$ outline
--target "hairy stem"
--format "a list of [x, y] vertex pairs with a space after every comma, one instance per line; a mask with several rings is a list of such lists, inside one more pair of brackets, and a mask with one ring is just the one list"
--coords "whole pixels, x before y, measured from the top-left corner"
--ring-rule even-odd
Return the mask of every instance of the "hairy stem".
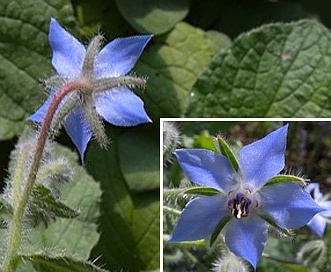
[[71, 92], [85, 86], [80, 82], [73, 82], [68, 84], [56, 93], [48, 108], [43, 121], [37, 142], [37, 146], [29, 172], [25, 187], [22, 193], [21, 198], [14, 208], [13, 215], [9, 228], [8, 246], [3, 265], [3, 272], [10, 272], [14, 271], [17, 264], [17, 258], [16, 253], [21, 244], [23, 224], [23, 217], [25, 209], [28, 203], [31, 192], [35, 183], [37, 174], [43, 154], [43, 153], [50, 129], [53, 117], [62, 99]]
[[182, 215], [181, 214], [181, 211], [175, 209], [164, 205], [163, 208], [164, 213], [167, 214], [172, 214], [178, 216]]

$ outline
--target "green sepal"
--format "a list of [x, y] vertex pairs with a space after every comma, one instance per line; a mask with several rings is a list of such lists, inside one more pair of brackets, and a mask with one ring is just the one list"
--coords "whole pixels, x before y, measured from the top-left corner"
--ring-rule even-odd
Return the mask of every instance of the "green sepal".
[[278, 226], [276, 222], [268, 216], [263, 214], [259, 214], [259, 216], [263, 219], [270, 225], [276, 229], [279, 233], [286, 237], [288, 237], [290, 238], [294, 236], [294, 234], [291, 230], [284, 228], [280, 228], [282, 227]]
[[305, 186], [306, 184], [306, 182], [304, 178], [299, 177], [291, 175], [278, 175], [274, 177], [267, 182], [266, 185], [270, 185], [283, 182], [288, 182], [299, 183], [300, 186]]
[[184, 194], [192, 194], [201, 195], [210, 196], [215, 195], [220, 193], [220, 191], [216, 189], [208, 187], [192, 187], [194, 188], [190, 188], [184, 191]]
[[66, 205], [58, 199], [53, 195], [50, 189], [41, 184], [37, 184], [34, 188], [32, 192], [32, 200], [30, 204], [29, 211], [33, 218], [37, 219], [38, 224], [38, 219], [43, 221], [47, 225], [50, 218], [54, 220], [58, 217], [65, 218], [76, 218], [79, 214], [77, 211], [72, 209]]
[[19, 258], [24, 262], [30, 262], [33, 266], [36, 271], [45, 272], [50, 272], [54, 271], [63, 272], [69, 271], [74, 272], [105, 272], [107, 271], [87, 261], [77, 260], [71, 257], [61, 257], [63, 256], [55, 257], [49, 257], [42, 254], [32, 254], [30, 255], [20, 255]]
[[238, 161], [237, 160], [231, 149], [227, 143], [222, 137], [221, 135], [217, 135], [216, 139], [215, 140], [215, 146], [218, 151], [223, 155], [228, 158], [229, 161], [235, 170], [236, 171], [238, 171], [239, 167]]
[[225, 226], [230, 220], [231, 219], [231, 215], [229, 213], [228, 215], [222, 218], [215, 230], [211, 236], [210, 241], [210, 247], [212, 247], [212, 246], [216, 240], [219, 234]]

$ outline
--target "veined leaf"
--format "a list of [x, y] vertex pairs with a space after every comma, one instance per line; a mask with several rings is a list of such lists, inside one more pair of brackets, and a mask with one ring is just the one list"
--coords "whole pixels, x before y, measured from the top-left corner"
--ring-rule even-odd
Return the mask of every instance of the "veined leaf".
[[331, 117], [330, 73], [331, 69], [331, 35], [329, 30], [319, 23], [311, 20], [305, 20], [292, 23], [279, 23], [262, 26], [238, 37], [227, 52], [220, 52], [212, 61], [207, 69], [203, 72], [194, 86], [190, 96], [190, 101], [186, 116], [191, 117]]
[[48, 38], [49, 22], [51, 17], [56, 17], [56, 20], [68, 22], [73, 21], [72, 12], [70, 1], [66, 0], [55, 0], [51, 1], [35, 0], [2, 0], [0, 3], [0, 75], [1, 84], [0, 89], [0, 139], [9, 139], [18, 134], [22, 131], [26, 122], [25, 120], [34, 110], [38, 108], [45, 98], [40, 82], [40, 80], [50, 75], [52, 70], [51, 61], [51, 52], [48, 42]]

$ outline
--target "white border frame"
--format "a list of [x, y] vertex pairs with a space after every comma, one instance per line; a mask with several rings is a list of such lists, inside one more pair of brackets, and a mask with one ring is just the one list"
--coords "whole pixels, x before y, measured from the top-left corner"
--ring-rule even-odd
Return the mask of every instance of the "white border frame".
[[192, 122], [211, 121], [221, 122], [230, 121], [243, 122], [248, 121], [255, 121], [266, 122], [271, 121], [278, 122], [276, 121], [299, 122], [313, 122], [324, 121], [331, 122], [331, 118], [160, 118], [160, 271], [163, 271], [163, 244], [164, 246], [163, 239], [163, 128], [164, 122], [171, 121], [175, 122], [188, 121]]

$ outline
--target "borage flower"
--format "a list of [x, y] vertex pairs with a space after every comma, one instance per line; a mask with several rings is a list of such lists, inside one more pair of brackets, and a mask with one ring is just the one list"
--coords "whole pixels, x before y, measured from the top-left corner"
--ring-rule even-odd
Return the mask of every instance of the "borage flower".
[[234, 157], [221, 155], [204, 149], [179, 149], [174, 152], [180, 165], [190, 180], [199, 185], [214, 188], [215, 193], [211, 196], [204, 196], [196, 197], [187, 204], [168, 241], [170, 242], [191, 241], [201, 239], [218, 232], [223, 228], [226, 244], [233, 253], [247, 260], [256, 268], [256, 264], [264, 249], [267, 238], [267, 222], [283, 233], [288, 233], [287, 229], [302, 227], [317, 213], [323, 210], [299, 184], [294, 182], [302, 179], [291, 176], [276, 176], [284, 168], [286, 139], [288, 125], [285, 126], [271, 133], [262, 139], [246, 146], [240, 150], [238, 162]]
[[307, 224], [307, 225], [317, 236], [322, 237], [323, 237], [326, 228], [327, 222], [327, 218], [331, 218], [331, 201], [326, 200], [328, 196], [323, 196], [323, 195], [320, 191], [318, 183], [310, 183], [306, 188], [307, 192], [308, 191], [312, 197], [320, 206], [325, 208], [326, 210], [315, 215]]
[[118, 126], [133, 126], [143, 123], [151, 122], [143, 107], [143, 101], [131, 91], [128, 87], [144, 87], [146, 83], [145, 79], [134, 76], [126, 75], [133, 67], [152, 36], [151, 35], [137, 36], [116, 39], [109, 43], [101, 50], [102, 36], [98, 35], [93, 39], [87, 49], [77, 40], [60, 26], [55, 19], [51, 19], [49, 37], [49, 41], [53, 52], [52, 63], [58, 75], [45, 82], [47, 86], [51, 91], [49, 97], [43, 105], [32, 115], [27, 119], [41, 124], [52, 100], [63, 87], [73, 83], [78, 86], [75, 90], [66, 96], [61, 103], [57, 112], [57, 116], [65, 116], [63, 124], [67, 132], [78, 149], [82, 160], [88, 143], [93, 134], [102, 146], [107, 145], [107, 138], [104, 131], [101, 117], [111, 124]]

